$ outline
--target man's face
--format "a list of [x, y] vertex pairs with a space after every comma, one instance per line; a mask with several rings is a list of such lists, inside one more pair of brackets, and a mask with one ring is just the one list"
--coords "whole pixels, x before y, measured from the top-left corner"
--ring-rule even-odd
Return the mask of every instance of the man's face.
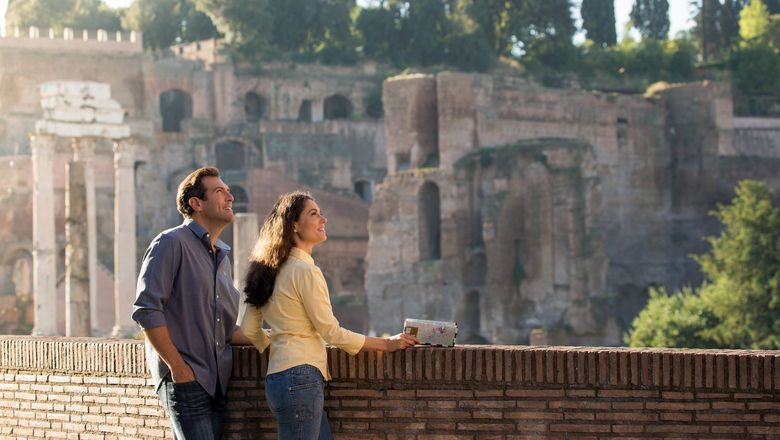
[[226, 225], [233, 222], [234, 216], [232, 206], [234, 199], [228, 186], [218, 177], [208, 176], [203, 178], [201, 182], [205, 189], [204, 199], [198, 199], [195, 203], [194, 207], [203, 222], [221, 225]]

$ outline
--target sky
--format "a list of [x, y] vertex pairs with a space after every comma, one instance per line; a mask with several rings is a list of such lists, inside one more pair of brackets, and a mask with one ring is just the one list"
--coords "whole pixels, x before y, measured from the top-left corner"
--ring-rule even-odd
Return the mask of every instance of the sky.
[[[670, 36], [674, 36], [678, 32], [682, 30], [689, 29], [693, 24], [691, 16], [691, 8], [689, 0], [669, 0], [670, 7], [669, 11], [670, 21]], [[627, 20], [634, 0], [615, 0], [616, 27], [618, 39], [622, 38], [624, 26]], [[116, 7], [125, 7], [132, 3], [133, 0], [104, 0], [109, 6]], [[7, 0], [0, 0], [0, 28], [4, 27], [4, 18], [7, 5]], [[358, 4], [363, 5], [372, 3], [372, 0], [358, 0]], [[634, 31], [634, 37], [637, 38], [638, 34]], [[580, 0], [574, 0], [575, 6]]]

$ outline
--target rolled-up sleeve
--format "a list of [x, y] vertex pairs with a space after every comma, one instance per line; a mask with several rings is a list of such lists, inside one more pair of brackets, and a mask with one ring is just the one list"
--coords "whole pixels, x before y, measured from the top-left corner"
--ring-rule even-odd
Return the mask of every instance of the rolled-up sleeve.
[[137, 283], [136, 299], [134, 304], [132, 318], [143, 330], [167, 325], [164, 312], [165, 306], [171, 294], [178, 264], [181, 258], [181, 250], [176, 240], [167, 234], [161, 234], [151, 243], [144, 256]]
[[241, 306], [246, 308], [243, 312], [242, 318], [239, 324], [242, 331], [246, 338], [256, 347], [259, 352], [264, 352], [270, 343], [270, 339], [262, 328], [263, 316], [260, 308], [242, 302]]
[[365, 341], [365, 336], [348, 330], [341, 327], [337, 319], [333, 314], [326, 282], [321, 272], [317, 267], [310, 270], [301, 270], [297, 277], [296, 283], [299, 283], [297, 290], [301, 296], [302, 302], [309, 318], [317, 331], [326, 343], [338, 347], [352, 355], [357, 354], [363, 346]]

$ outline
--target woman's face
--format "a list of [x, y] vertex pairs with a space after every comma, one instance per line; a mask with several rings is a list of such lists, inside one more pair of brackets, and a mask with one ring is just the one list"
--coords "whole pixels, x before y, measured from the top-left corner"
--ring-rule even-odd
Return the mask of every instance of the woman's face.
[[325, 227], [327, 220], [322, 213], [318, 205], [314, 200], [309, 199], [304, 202], [303, 209], [297, 222], [294, 222], [294, 235], [296, 240], [296, 244], [300, 247], [310, 247], [325, 241], [327, 238]]

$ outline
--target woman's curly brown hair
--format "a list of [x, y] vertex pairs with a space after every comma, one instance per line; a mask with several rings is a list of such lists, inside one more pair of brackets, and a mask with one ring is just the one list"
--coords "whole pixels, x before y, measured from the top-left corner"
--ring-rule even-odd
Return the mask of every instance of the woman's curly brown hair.
[[303, 210], [305, 202], [314, 198], [307, 192], [297, 191], [280, 196], [265, 220], [256, 243], [250, 257], [250, 265], [246, 275], [244, 291], [246, 295], [246, 302], [257, 307], [264, 305], [270, 298], [273, 292], [276, 277], [281, 267], [287, 260], [291, 250], [295, 246], [294, 235], [294, 223], [298, 221]]

